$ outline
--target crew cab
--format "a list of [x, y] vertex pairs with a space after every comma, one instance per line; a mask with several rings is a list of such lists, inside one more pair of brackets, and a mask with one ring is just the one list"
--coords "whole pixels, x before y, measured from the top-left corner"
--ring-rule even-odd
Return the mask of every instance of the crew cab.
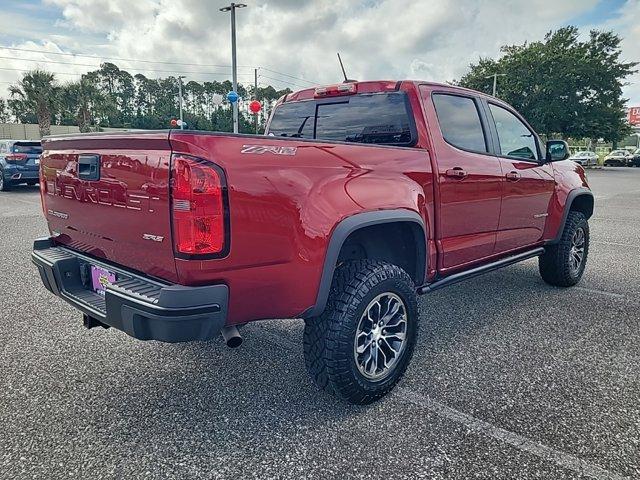
[[570, 160], [566, 142], [550, 141], [544, 146], [532, 128], [513, 108], [498, 99], [464, 88], [419, 81], [375, 81], [346, 83], [292, 92], [277, 101], [264, 136], [177, 130], [46, 137], [40, 172], [41, 197], [51, 235], [35, 241], [32, 257], [46, 288], [81, 311], [86, 326], [114, 327], [138, 339], [177, 342], [210, 339], [221, 333], [231, 347], [242, 343], [237, 327], [259, 319], [304, 318], [304, 355], [309, 374], [320, 387], [351, 403], [364, 404], [380, 399], [399, 381], [412, 356], [419, 322], [417, 296], [529, 258], [539, 257], [539, 270], [546, 283], [564, 288], [578, 283], [584, 271], [589, 247], [589, 225], [594, 203], [583, 168]]

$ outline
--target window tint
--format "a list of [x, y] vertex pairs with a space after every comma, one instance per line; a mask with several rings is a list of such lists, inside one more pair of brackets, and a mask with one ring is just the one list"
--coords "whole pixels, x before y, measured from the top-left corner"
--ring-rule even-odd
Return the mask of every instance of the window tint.
[[315, 101], [302, 101], [300, 102], [285, 103], [277, 107], [271, 120], [269, 129], [269, 133], [278, 136], [283, 136], [313, 139], [313, 134], [315, 111]]
[[316, 138], [339, 141], [373, 144], [410, 144], [412, 139], [409, 116], [406, 106], [404, 94], [371, 94], [351, 97], [348, 102], [330, 103], [319, 104], [317, 111]]
[[285, 103], [276, 108], [268, 130], [269, 135], [305, 138], [314, 138], [326, 140], [373, 144], [408, 145], [413, 143], [410, 112], [407, 107], [405, 93], [385, 93], [383, 94], [365, 94], [346, 97], [336, 97], [335, 100], [307, 101]]
[[42, 154], [42, 147], [40, 143], [30, 142], [32, 143], [21, 142], [19, 143], [15, 143], [13, 147], [13, 153], [36, 154]]
[[501, 154], [505, 156], [522, 158], [524, 159], [537, 160], [537, 149], [535, 137], [531, 131], [526, 127], [524, 123], [509, 111], [496, 105], [489, 104], [490, 109], [495, 122], [496, 127], [499, 140]]
[[437, 114], [438, 120], [443, 136], [447, 142], [462, 149], [480, 152], [487, 152], [487, 148], [478, 110], [474, 100], [470, 98], [458, 96], [442, 94], [435, 94], [433, 99]]

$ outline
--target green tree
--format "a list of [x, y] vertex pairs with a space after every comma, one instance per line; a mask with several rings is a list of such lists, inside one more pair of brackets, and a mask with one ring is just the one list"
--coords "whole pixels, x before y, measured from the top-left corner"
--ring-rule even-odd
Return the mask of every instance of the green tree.
[[543, 41], [501, 47], [502, 56], [498, 59], [480, 58], [478, 63], [470, 65], [470, 71], [459, 80], [459, 85], [488, 93], [492, 93], [493, 73], [505, 74], [498, 79], [497, 95], [520, 111], [530, 122], [535, 129], [548, 137], [599, 138], [614, 142], [623, 138], [630, 132], [625, 117], [625, 102], [622, 93], [625, 78], [635, 72], [636, 63], [621, 61], [621, 38], [612, 32], [591, 31], [587, 40], [580, 40], [578, 28], [569, 26], [547, 34]]
[[98, 86], [95, 82], [95, 78], [89, 75], [83, 75], [79, 81], [66, 84], [62, 88], [61, 98], [63, 107], [63, 122], [65, 121], [65, 117], [73, 123], [70, 124], [77, 124], [81, 132], [89, 132], [91, 125], [96, 123], [96, 119], [99, 118], [104, 104], [104, 97]]
[[10, 116], [10, 115], [7, 103], [4, 99], [0, 99], [0, 123], [5, 123], [9, 122]]
[[28, 112], [35, 114], [38, 123], [41, 136], [46, 136], [50, 134], [50, 130], [52, 118], [57, 112], [59, 105], [60, 88], [56, 82], [54, 74], [40, 70], [34, 70], [24, 74], [22, 79], [16, 84], [14, 84], [9, 87], [10, 96], [13, 101], [11, 104], [17, 114], [16, 116], [21, 116]]

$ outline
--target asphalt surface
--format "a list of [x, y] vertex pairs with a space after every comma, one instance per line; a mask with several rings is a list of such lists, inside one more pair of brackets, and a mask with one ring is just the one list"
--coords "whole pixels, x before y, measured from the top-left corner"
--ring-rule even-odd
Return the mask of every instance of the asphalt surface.
[[36, 188], [23, 187], [0, 195], [0, 479], [119, 478], [506, 478], [511, 479], [640, 478], [640, 169], [612, 168], [588, 173], [596, 198], [596, 212], [591, 221], [592, 244], [587, 269], [579, 288], [556, 289], [541, 282], [535, 259], [420, 298], [422, 329], [413, 362], [395, 392], [372, 407], [352, 407], [316, 390], [304, 370], [301, 321], [268, 321], [243, 328], [244, 345], [235, 351], [218, 342], [171, 345], [137, 341], [116, 330], [84, 329], [77, 311], [45, 291], [29, 258], [32, 239], [47, 233]]

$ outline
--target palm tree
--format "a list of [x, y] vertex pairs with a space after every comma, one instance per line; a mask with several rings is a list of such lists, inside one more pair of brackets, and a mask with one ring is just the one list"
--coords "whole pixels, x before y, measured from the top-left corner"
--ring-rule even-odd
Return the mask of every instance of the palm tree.
[[53, 114], [56, 113], [59, 103], [59, 98], [60, 88], [57, 83], [54, 74], [38, 69], [25, 73], [20, 81], [16, 84], [9, 87], [9, 91], [12, 98], [18, 100], [22, 103], [26, 110], [34, 112], [37, 117], [41, 136], [45, 136], [50, 135], [51, 119]]
[[89, 132], [91, 124], [96, 118], [96, 113], [100, 110], [104, 97], [95, 83], [93, 78], [87, 75], [83, 75], [79, 81], [69, 83], [62, 87], [61, 99], [68, 112], [72, 113], [77, 122], [80, 132]]

